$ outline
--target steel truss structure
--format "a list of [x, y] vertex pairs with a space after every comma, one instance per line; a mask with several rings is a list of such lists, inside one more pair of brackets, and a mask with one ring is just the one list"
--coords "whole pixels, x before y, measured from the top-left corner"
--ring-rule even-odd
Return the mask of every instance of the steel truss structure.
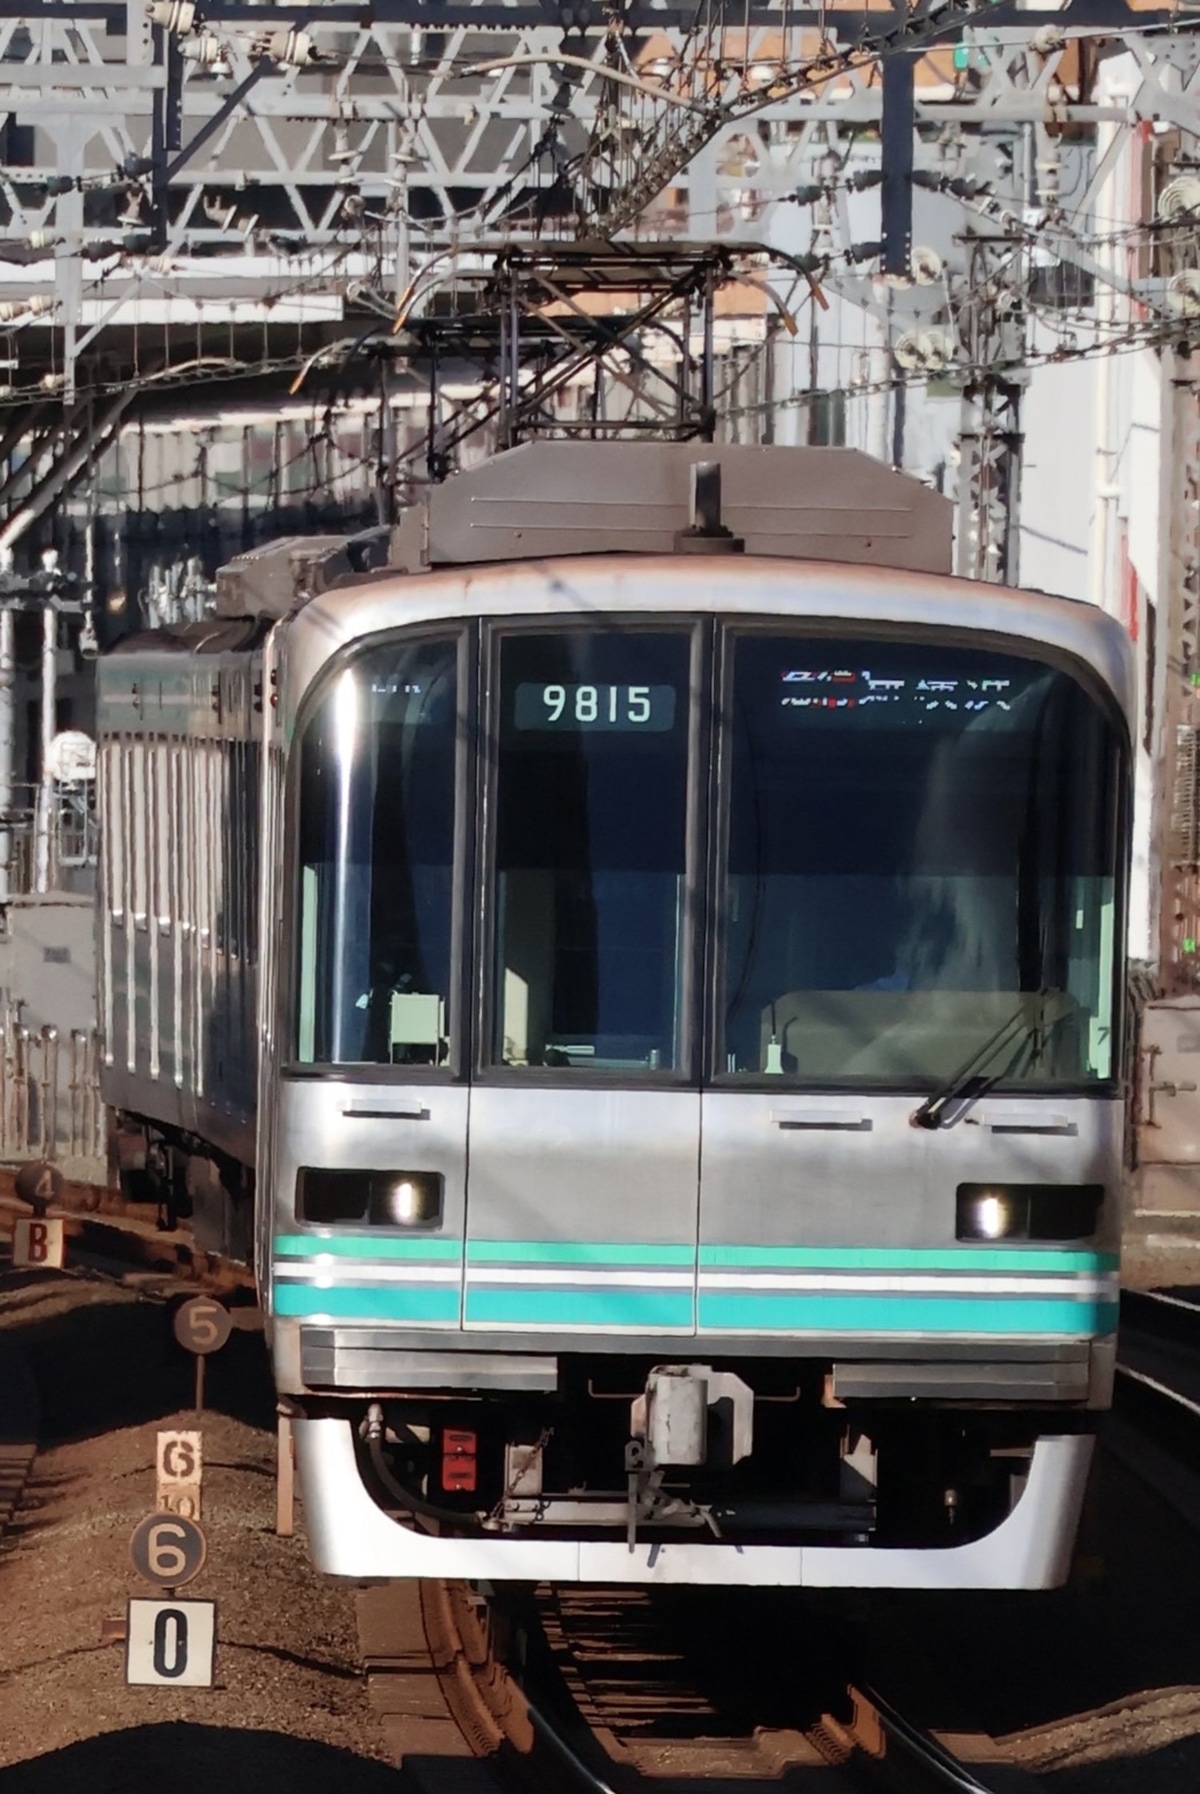
[[[1087, 241], [1088, 212], [1109, 171], [1098, 157], [1085, 192], [1065, 205], [1057, 188], [1064, 143], [1101, 125], [1160, 119], [1200, 132], [1200, 57], [1185, 14], [1122, 0], [1073, 0], [1050, 16], [1009, 1], [917, 0], [915, 4], [793, 6], [782, 0], [707, 0], [697, 8], [635, 0], [605, 8], [577, 0], [301, 0], [286, 12], [248, 0], [0, 0], [0, 110], [6, 118], [0, 188], [0, 351], [12, 368], [8, 437], [44, 430], [38, 504], [50, 504], [134, 402], [169, 383], [262, 366], [299, 368], [330, 340], [362, 342], [411, 302], [437, 257], [466, 268], [480, 238], [575, 240], [595, 232], [763, 240], [779, 207], [815, 202], [825, 217], [821, 280], [875, 312], [894, 340], [941, 332], [940, 359], [964, 391], [963, 566], [1014, 577], [1023, 286], [1031, 271], [1030, 243], [1087, 282], [1106, 282], [1172, 326], [1161, 277], [1119, 270]], [[914, 281], [913, 187], [937, 196], [960, 227], [963, 253]], [[857, 242], [844, 168], [863, 135], [883, 142], [878, 235]], [[1137, 58], [1137, 86], [1117, 104], [1095, 101], [1097, 41], [1118, 39]]]
[[[731, 250], [722, 245], [642, 244], [501, 245], [490, 255], [480, 246], [481, 269], [459, 288], [452, 311], [416, 318], [401, 335], [372, 344], [376, 352], [390, 348], [409, 367], [426, 364], [430, 407], [425, 469], [430, 480], [445, 479], [467, 437], [487, 429], [493, 447], [505, 450], [532, 436], [606, 438], [620, 433], [663, 440], [713, 439], [716, 431], [716, 299], [722, 287], [749, 279]], [[442, 370], [473, 361], [480, 397], [445, 417], [440, 392]]]

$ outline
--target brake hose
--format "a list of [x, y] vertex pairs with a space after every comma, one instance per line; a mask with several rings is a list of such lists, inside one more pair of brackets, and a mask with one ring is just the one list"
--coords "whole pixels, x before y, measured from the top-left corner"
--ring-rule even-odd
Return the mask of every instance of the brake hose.
[[416, 1519], [427, 1518], [460, 1532], [467, 1531], [473, 1535], [484, 1536], [481, 1517], [442, 1507], [403, 1485], [396, 1477], [387, 1463], [383, 1446], [384, 1427], [382, 1411], [378, 1403], [373, 1403], [368, 1410], [366, 1422], [362, 1430], [374, 1470], [385, 1489], [397, 1504]]

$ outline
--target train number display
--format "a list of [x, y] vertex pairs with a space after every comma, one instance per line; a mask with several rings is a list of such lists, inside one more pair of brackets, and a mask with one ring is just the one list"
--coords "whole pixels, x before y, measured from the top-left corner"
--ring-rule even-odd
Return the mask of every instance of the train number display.
[[670, 730], [675, 722], [676, 694], [673, 686], [602, 683], [582, 684], [523, 682], [516, 687], [514, 720], [517, 730], [644, 732], [662, 733]]

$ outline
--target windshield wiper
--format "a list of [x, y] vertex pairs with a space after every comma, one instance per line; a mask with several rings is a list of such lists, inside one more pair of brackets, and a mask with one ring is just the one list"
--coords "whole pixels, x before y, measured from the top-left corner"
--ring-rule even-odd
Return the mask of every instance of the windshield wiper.
[[1061, 992], [1057, 993], [1061, 1006], [1056, 1014], [1048, 1014], [1050, 992], [1044, 990], [1035, 994], [1041, 1006], [1031, 1015], [1027, 1004], [1023, 1004], [988, 1037], [955, 1072], [914, 1110], [910, 1117], [910, 1125], [927, 1129], [938, 1129], [948, 1124], [947, 1112], [952, 1104], [973, 1102], [999, 1081], [1012, 1066], [1011, 1059], [997, 1071], [985, 1075], [982, 1068], [1008, 1043], [1017, 1049], [1040, 1032], [1047, 1035], [1071, 1013], [1074, 1006]]

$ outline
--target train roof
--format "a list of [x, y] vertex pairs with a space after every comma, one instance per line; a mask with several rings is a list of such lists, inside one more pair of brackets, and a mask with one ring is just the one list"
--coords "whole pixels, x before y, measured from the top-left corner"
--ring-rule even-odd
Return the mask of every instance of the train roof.
[[857, 450], [676, 442], [537, 441], [517, 447], [424, 490], [390, 533], [381, 529], [350, 540], [334, 537], [288, 538], [237, 556], [217, 573], [217, 612], [223, 616], [284, 615], [321, 590], [362, 576], [580, 555], [675, 553], [690, 524], [695, 467], [719, 467], [722, 525], [753, 554], [948, 574], [952, 565], [952, 504], [915, 478], [896, 472]]

